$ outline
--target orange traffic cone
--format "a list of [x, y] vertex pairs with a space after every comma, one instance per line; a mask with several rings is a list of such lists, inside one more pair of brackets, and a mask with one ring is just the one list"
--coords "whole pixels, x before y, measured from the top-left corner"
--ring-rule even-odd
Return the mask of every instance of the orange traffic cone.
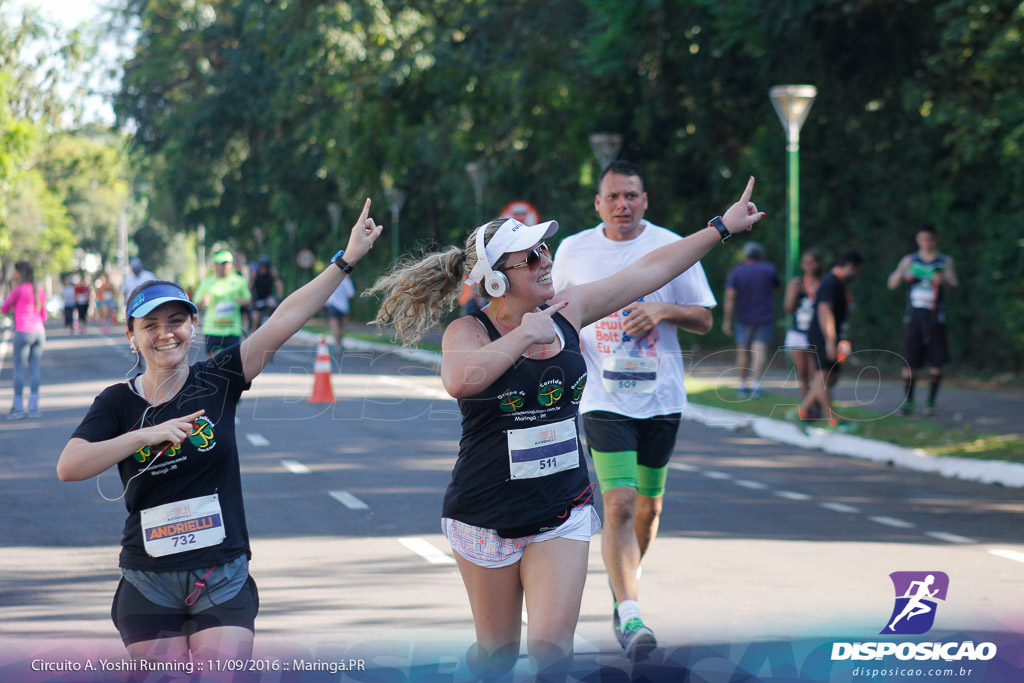
[[307, 402], [311, 403], [335, 403], [335, 398], [331, 383], [331, 360], [325, 338], [321, 336], [314, 365], [314, 382], [312, 394]]

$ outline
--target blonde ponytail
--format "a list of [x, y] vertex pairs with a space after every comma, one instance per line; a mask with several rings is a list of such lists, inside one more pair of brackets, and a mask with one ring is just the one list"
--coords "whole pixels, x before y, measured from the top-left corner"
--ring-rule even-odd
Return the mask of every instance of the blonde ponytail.
[[[475, 243], [476, 229], [467, 240], [465, 249], [454, 247], [417, 258], [407, 258], [400, 261], [386, 274], [377, 280], [363, 295], [383, 297], [374, 322], [380, 327], [392, 325], [403, 345], [414, 345], [431, 329], [439, 325], [444, 316], [454, 309], [464, 281], [477, 262]], [[485, 229], [485, 240], [489, 241], [506, 219], [498, 218], [476, 230]], [[498, 269], [506, 258], [503, 254], [493, 268]], [[484, 293], [478, 282], [478, 293]]]

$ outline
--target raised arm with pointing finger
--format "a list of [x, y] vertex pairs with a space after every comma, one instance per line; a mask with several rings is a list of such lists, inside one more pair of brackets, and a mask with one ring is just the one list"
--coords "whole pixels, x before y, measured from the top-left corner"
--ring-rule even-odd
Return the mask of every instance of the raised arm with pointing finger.
[[668, 282], [693, 265], [717, 243], [751, 227], [762, 217], [751, 200], [754, 182], [752, 177], [739, 201], [698, 233], [648, 254], [635, 265], [599, 281], [556, 292], [551, 277], [552, 260], [546, 241], [559, 227], [553, 220], [529, 227], [513, 219], [498, 218], [473, 230], [465, 245], [400, 264], [366, 293], [383, 296], [377, 322], [392, 324], [405, 343], [415, 342], [453, 306], [466, 281], [490, 302], [483, 309], [449, 323], [442, 341], [441, 377], [447, 391], [459, 400], [463, 431], [458, 458], [442, 505], [442, 525], [462, 574], [475, 619], [476, 641], [460, 661], [455, 676], [470, 679], [505, 675], [518, 659], [523, 595], [531, 609], [527, 647], [538, 674], [571, 663], [574, 633], [586, 574], [589, 538], [601, 525], [589, 501], [593, 493], [575, 426], [578, 405], [588, 380], [579, 340], [579, 328], [623, 307]]

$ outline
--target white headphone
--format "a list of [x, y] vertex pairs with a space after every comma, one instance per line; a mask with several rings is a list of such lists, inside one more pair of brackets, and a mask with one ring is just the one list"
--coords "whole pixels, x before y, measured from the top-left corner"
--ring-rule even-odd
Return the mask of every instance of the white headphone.
[[487, 258], [485, 246], [485, 226], [480, 227], [477, 231], [476, 238], [476, 250], [478, 261], [485, 270], [483, 283], [486, 293], [493, 297], [499, 297], [503, 296], [508, 292], [510, 285], [508, 278], [504, 273], [492, 270]]

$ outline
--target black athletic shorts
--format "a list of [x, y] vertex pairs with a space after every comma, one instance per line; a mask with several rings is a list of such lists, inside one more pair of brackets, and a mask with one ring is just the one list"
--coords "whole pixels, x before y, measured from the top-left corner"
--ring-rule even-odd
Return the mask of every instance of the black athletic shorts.
[[651, 469], [662, 468], [668, 464], [674, 448], [681, 417], [680, 413], [656, 416], [649, 418], [634, 418], [606, 411], [591, 411], [583, 414], [583, 424], [588, 449], [604, 453], [612, 453], [628, 451], [636, 451], [638, 464]]
[[946, 336], [946, 326], [939, 322], [935, 312], [924, 309], [913, 309], [904, 324], [904, 338], [905, 360], [912, 369], [919, 369], [925, 367], [940, 367], [948, 362], [948, 352]]
[[178, 608], [169, 608], [149, 601], [138, 589], [125, 579], [121, 579], [115, 594], [111, 610], [111, 617], [125, 645], [168, 637], [187, 636], [206, 629], [225, 626], [239, 626], [254, 632], [254, 621], [259, 609], [259, 597], [255, 581], [250, 576], [234, 598], [213, 607], [191, 615]]

